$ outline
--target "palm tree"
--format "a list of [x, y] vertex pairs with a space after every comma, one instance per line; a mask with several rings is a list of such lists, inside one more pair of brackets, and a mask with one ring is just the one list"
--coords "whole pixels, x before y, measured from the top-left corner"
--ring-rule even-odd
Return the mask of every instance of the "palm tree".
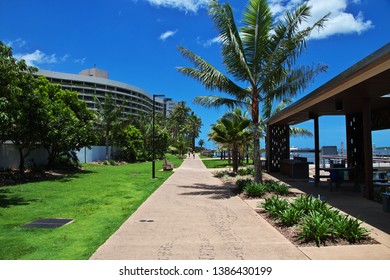
[[177, 141], [178, 136], [180, 135], [184, 128], [188, 117], [191, 111], [191, 110], [188, 106], [187, 108], [185, 101], [180, 101], [182, 102], [177, 103], [171, 112], [168, 119], [168, 125], [171, 136], [173, 141]]
[[298, 7], [292, 12], [286, 12], [283, 20], [274, 21], [270, 8], [266, 0], [249, 0], [243, 15], [243, 25], [239, 30], [235, 22], [231, 6], [227, 3], [222, 5], [215, 0], [211, 0], [209, 4], [209, 10], [217, 30], [222, 46], [223, 63], [227, 69], [227, 74], [231, 75], [239, 82], [236, 83], [199, 56], [183, 47], [178, 47], [183, 56], [187, 58], [194, 64], [196, 68], [178, 67], [180, 72], [201, 82], [207, 89], [220, 91], [228, 94], [233, 98], [226, 98], [218, 96], [200, 96], [195, 99], [196, 102], [207, 107], [219, 107], [225, 105], [231, 108], [241, 106], [250, 107], [253, 129], [253, 142], [255, 174], [255, 182], [262, 182], [261, 171], [259, 133], [258, 123], [259, 119], [259, 105], [267, 99], [280, 99], [288, 96], [292, 97], [306, 86], [320, 72], [327, 68], [321, 65], [295, 67], [298, 57], [306, 47], [306, 42], [314, 28], [321, 28], [327, 19], [326, 15], [309, 27], [303, 28], [301, 24], [310, 17], [310, 7], [305, 3]]
[[201, 138], [198, 142], [198, 145], [200, 146], [201, 150], [205, 144], [205, 141], [202, 139]]
[[193, 152], [194, 150], [195, 152], [195, 140], [199, 135], [201, 130], [202, 124], [202, 120], [196, 115], [192, 111], [191, 115], [189, 115], [187, 119], [186, 130], [189, 136], [191, 143]]
[[212, 131], [209, 135], [210, 139], [216, 142], [231, 148], [232, 154], [233, 168], [233, 172], [237, 174], [238, 166], [238, 154], [240, 146], [244, 143], [247, 136], [249, 132], [247, 130], [251, 122], [250, 120], [242, 116], [241, 111], [238, 107], [234, 112], [229, 112], [222, 117], [217, 123], [211, 127]]
[[122, 111], [121, 106], [117, 106], [112, 94], [106, 94], [103, 100], [101, 100], [95, 96], [96, 112], [97, 119], [96, 120], [96, 124], [99, 129], [103, 131], [104, 137], [105, 139], [106, 153], [105, 157], [107, 161], [109, 158], [109, 151], [108, 147], [112, 141], [111, 137], [114, 129], [119, 125], [121, 121]]

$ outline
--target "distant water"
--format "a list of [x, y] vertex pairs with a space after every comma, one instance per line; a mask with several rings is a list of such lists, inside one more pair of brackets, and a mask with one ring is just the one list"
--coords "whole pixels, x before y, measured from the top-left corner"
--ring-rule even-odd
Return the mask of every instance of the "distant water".
[[[297, 151], [292, 153], [291, 152], [291, 157], [296, 156], [308, 158], [307, 159], [308, 162], [313, 162], [314, 164], [315, 158], [314, 152], [301, 152]], [[383, 157], [390, 157], [390, 150], [375, 150], [373, 154], [374, 156]], [[261, 157], [265, 157], [265, 153], [262, 153]], [[347, 153], [345, 150], [343, 154], [346, 155]], [[341, 154], [340, 151], [339, 154]]]

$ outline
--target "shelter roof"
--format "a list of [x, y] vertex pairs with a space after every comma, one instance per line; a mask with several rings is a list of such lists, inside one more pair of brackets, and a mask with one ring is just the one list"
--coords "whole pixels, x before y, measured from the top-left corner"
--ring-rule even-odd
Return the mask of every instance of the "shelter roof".
[[275, 115], [268, 120], [269, 125], [281, 124], [285, 125], [287, 124], [291, 125], [300, 123], [308, 120], [312, 118], [313, 114], [318, 116], [331, 115], [345, 115], [358, 113], [362, 112], [363, 105], [369, 103], [371, 107], [372, 112], [390, 111], [390, 43], [389, 43], [368, 56], [312, 92]]

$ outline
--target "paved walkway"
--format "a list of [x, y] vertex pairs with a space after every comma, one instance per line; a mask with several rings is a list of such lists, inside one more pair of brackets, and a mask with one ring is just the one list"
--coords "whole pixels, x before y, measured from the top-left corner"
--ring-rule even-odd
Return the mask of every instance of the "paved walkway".
[[282, 260], [323, 259], [390, 259], [390, 248], [381, 244], [365, 246], [338, 246], [330, 248], [297, 248], [256, 213], [250, 205], [236, 196], [206, 169], [201, 160], [196, 155], [195, 159], [187, 158], [183, 163], [165, 183], [149, 197], [133, 215], [92, 255], [90, 259], [121, 260], [189, 260], [209, 260], [213, 259], [222, 260], [243, 259], [247, 260], [262, 259]]

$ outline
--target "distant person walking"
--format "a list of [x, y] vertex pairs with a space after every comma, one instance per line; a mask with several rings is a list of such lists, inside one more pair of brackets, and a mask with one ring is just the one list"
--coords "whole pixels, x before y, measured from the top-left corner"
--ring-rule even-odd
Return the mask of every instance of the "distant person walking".
[[194, 150], [192, 151], [193, 157], [195, 160], [195, 151]]

